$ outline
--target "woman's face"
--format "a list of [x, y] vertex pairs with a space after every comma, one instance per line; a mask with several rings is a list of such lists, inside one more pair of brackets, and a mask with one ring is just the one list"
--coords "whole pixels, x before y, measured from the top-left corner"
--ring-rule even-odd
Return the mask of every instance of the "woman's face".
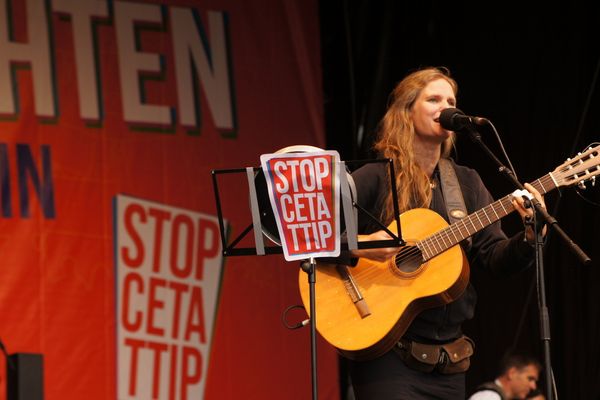
[[456, 99], [451, 85], [445, 79], [441, 78], [429, 83], [424, 87], [416, 99], [411, 110], [411, 116], [413, 120], [416, 135], [419, 139], [441, 143], [449, 137], [451, 131], [445, 130], [439, 123], [440, 112], [447, 108], [456, 107]]

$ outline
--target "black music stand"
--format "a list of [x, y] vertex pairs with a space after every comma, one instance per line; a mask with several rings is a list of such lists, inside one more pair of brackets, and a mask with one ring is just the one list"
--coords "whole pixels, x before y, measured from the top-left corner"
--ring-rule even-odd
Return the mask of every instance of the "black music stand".
[[[248, 167], [244, 168], [211, 170], [221, 237], [223, 256], [241, 256], [283, 254], [283, 248], [278, 244], [277, 230], [268, 195], [266, 181], [261, 167]], [[340, 161], [340, 171], [345, 172], [347, 165], [362, 165], [370, 163], [388, 163], [389, 168], [390, 186], [393, 201], [395, 222], [398, 234], [394, 234], [379, 220], [356, 202], [351, 191], [354, 186], [350, 174], [340, 173], [340, 179], [341, 201], [347, 241], [341, 244], [342, 251], [371, 248], [399, 247], [405, 244], [402, 239], [398, 205], [397, 192], [394, 176], [394, 168], [392, 159], [378, 159], [376, 160], [366, 160]], [[218, 183], [218, 176], [224, 174], [242, 174], [246, 174], [252, 221], [238, 236], [229, 243], [227, 241], [228, 231], [225, 227], [220, 193]], [[316, 259], [312, 257], [302, 263], [302, 269], [308, 274], [310, 307], [311, 357], [312, 394], [314, 400], [317, 399], [316, 317], [315, 296], [316, 268]], [[354, 209], [360, 212], [389, 234], [392, 239], [367, 242], [357, 242], [356, 219]], [[254, 234], [254, 246], [248, 247], [237, 247], [251, 230]], [[264, 236], [274, 242], [276, 246], [265, 245]]]

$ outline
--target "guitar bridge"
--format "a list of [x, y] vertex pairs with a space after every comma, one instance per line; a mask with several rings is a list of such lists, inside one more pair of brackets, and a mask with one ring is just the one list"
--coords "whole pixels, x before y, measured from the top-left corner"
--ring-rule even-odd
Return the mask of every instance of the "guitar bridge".
[[367, 304], [354, 280], [348, 270], [348, 267], [344, 265], [337, 265], [336, 269], [342, 280], [345, 288], [356, 308], [359, 313], [360, 317], [364, 319], [371, 314], [370, 310]]

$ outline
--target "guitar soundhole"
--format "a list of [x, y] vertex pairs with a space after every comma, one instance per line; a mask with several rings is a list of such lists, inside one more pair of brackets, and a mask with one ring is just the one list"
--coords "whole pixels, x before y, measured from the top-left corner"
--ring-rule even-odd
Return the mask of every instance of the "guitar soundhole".
[[395, 266], [397, 271], [403, 274], [409, 275], [415, 273], [420, 267], [423, 261], [422, 256], [421, 250], [416, 246], [404, 246], [395, 257]]

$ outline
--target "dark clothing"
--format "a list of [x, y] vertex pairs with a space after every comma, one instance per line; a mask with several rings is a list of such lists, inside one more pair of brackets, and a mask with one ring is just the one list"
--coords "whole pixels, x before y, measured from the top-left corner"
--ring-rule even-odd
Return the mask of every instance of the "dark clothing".
[[454, 399], [465, 400], [465, 373], [445, 375], [438, 372], [426, 373], [411, 369], [405, 365], [393, 350], [376, 359], [366, 362], [352, 362], [349, 366], [355, 396], [357, 400], [395, 400], [436, 399], [445, 400]]
[[[497, 274], [505, 274], [525, 268], [532, 259], [533, 249], [524, 240], [523, 231], [510, 239], [502, 232], [499, 220], [472, 236], [470, 247], [466, 240], [461, 243], [467, 255], [471, 268], [483, 268]], [[462, 336], [461, 325], [464, 321], [473, 317], [477, 295], [470, 283], [464, 293], [455, 301], [446, 305], [425, 310], [416, 317], [405, 333], [406, 338], [424, 343], [445, 343]], [[388, 165], [381, 163], [370, 163], [360, 168], [352, 174], [356, 187], [357, 203], [375, 216], [380, 217], [389, 190]], [[468, 213], [473, 213], [494, 201], [475, 170], [453, 163]], [[396, 373], [378, 359], [350, 367], [353, 372], [352, 379], [356, 382], [364, 382], [366, 371], [376, 370], [371, 374], [382, 374], [379, 380], [395, 382], [397, 391], [404, 390], [403, 379], [391, 376]], [[446, 208], [436, 171], [434, 178], [435, 185], [430, 208], [448, 221]], [[440, 374], [431, 379], [427, 374], [411, 372], [412, 380], [417, 376], [422, 376], [422, 390], [429, 394], [431, 390], [437, 390]], [[358, 231], [362, 234], [371, 233], [381, 229], [359, 211]], [[455, 396], [439, 397], [449, 399], [464, 399], [464, 375]], [[402, 363], [395, 355], [387, 353], [384, 358]], [[422, 392], [410, 392], [412, 396], [398, 397], [417, 399]], [[358, 398], [376, 398], [367, 395]], [[434, 398], [428, 394], [422, 398]], [[451, 377], [442, 376], [453, 382]], [[391, 221], [383, 221], [386, 226]], [[380, 399], [392, 398], [384, 396]], [[386, 364], [394, 362], [387, 360]]]

